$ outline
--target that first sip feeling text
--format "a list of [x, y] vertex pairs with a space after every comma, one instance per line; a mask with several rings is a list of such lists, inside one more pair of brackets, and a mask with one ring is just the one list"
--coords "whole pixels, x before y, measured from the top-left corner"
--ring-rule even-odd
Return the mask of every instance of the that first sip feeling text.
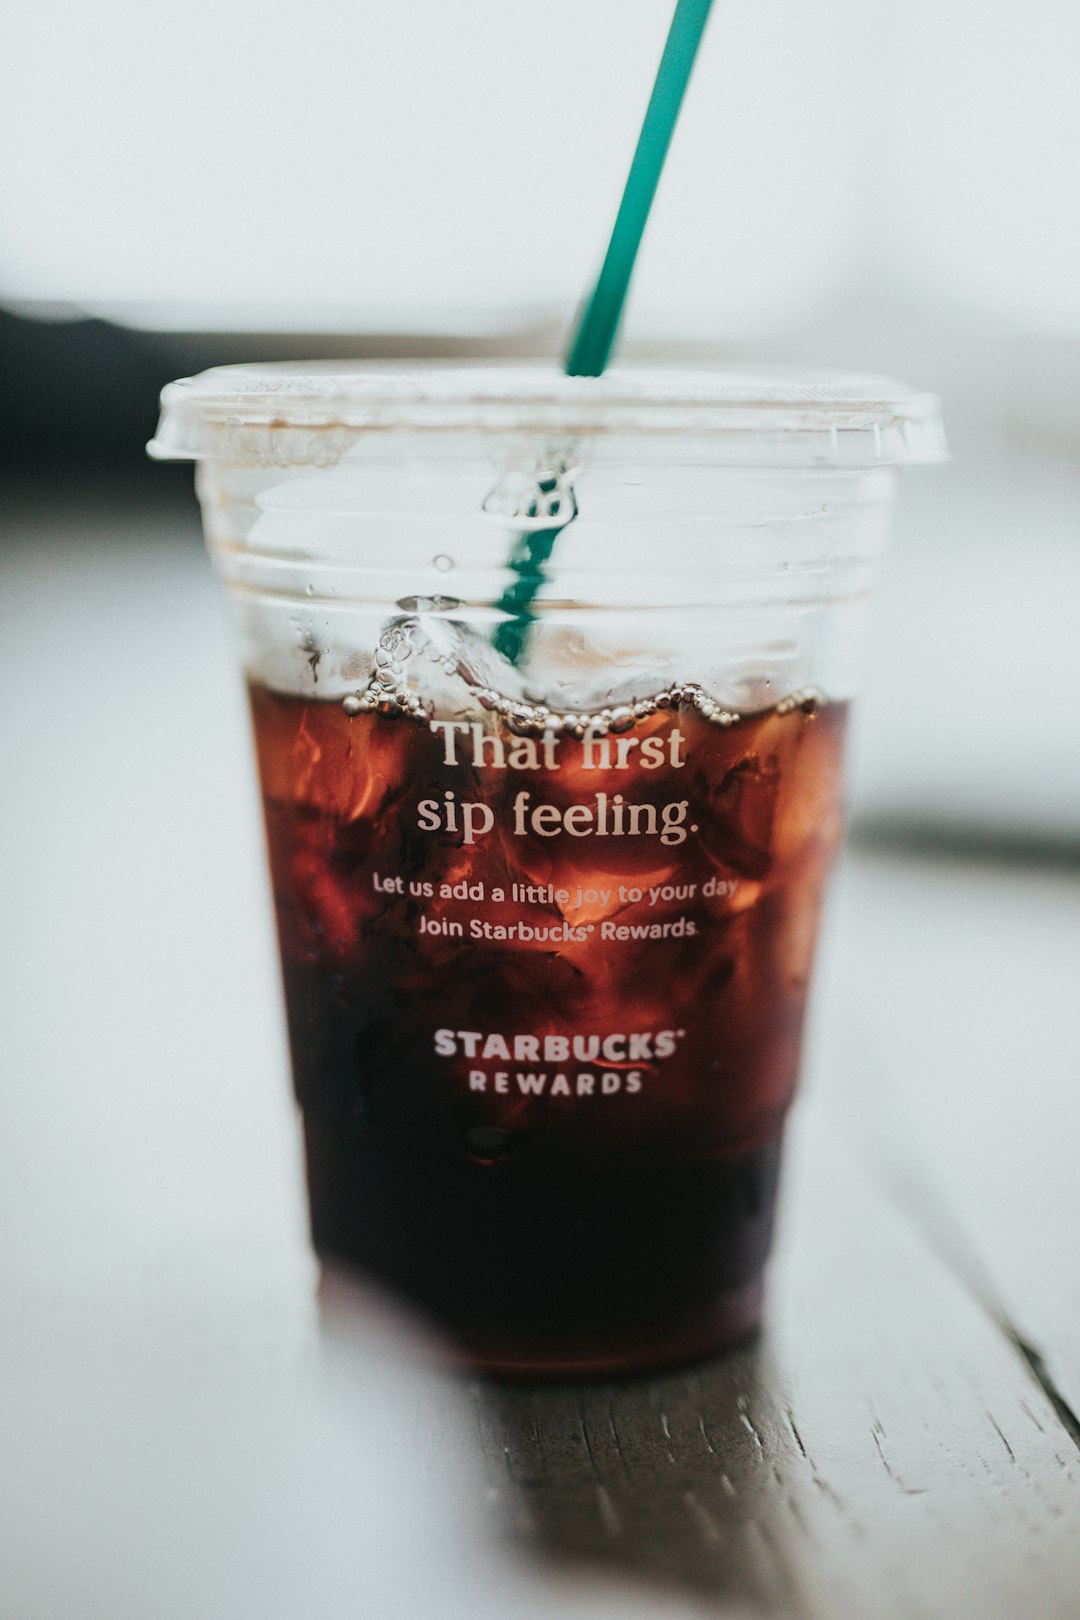
[[[510, 814], [513, 835], [551, 838], [563, 833], [573, 837], [655, 837], [666, 846], [680, 845], [697, 826], [687, 824], [689, 801], [684, 799], [661, 804], [627, 802], [622, 794], [597, 791], [590, 801], [562, 805], [535, 801], [532, 792], [524, 787], [513, 796]], [[551, 732], [540, 738], [515, 737], [510, 743], [486, 731], [480, 722], [431, 720], [431, 730], [443, 738], [443, 763], [450, 767], [471, 763], [474, 767], [499, 770], [556, 772], [560, 767], [559, 751], [566, 739]], [[607, 736], [588, 730], [580, 741], [582, 771], [627, 771], [631, 766], [646, 771], [683, 768], [686, 764], [685, 739], [676, 727], [665, 737]], [[495, 810], [484, 800], [463, 800], [450, 788], [440, 798], [423, 798], [416, 807], [419, 831], [460, 833], [465, 846], [491, 833], [495, 825]]]

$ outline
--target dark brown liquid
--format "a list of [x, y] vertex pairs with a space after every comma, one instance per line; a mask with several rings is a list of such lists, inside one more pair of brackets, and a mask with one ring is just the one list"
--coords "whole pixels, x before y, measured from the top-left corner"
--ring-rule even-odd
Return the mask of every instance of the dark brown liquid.
[[794, 1088], [821, 891], [838, 835], [844, 706], [807, 703], [717, 726], [689, 707], [641, 718], [619, 769], [614, 736], [607, 756], [568, 736], [538, 769], [511, 768], [512, 734], [483, 721], [502, 746], [504, 769], [489, 741], [478, 765], [472, 736], [436, 734], [416, 720], [359, 714], [254, 687], [251, 692], [280, 937], [296, 1089], [304, 1117], [314, 1242], [320, 1253], [356, 1263], [418, 1304], [479, 1364], [510, 1370], [625, 1369], [703, 1354], [746, 1333], [757, 1322], [761, 1273], [771, 1237], [781, 1126]]

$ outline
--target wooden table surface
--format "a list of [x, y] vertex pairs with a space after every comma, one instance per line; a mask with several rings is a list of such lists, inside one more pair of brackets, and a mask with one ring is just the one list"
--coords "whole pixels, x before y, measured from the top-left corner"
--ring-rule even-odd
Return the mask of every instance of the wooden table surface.
[[1080, 1136], [1080, 871], [1065, 864], [1018, 867], [858, 846], [846, 857], [827, 922], [804, 1095], [793, 1119], [767, 1329], [755, 1344], [710, 1363], [643, 1380], [534, 1388], [458, 1382], [433, 1366], [410, 1324], [342, 1278], [317, 1279], [304, 1239], [302, 1190], [240, 693], [193, 516], [89, 491], [50, 504], [12, 502], [15, 538], [5, 557], [2, 854], [6, 1072], [0, 1098], [0, 1584], [11, 1620], [319, 1616], [658, 1616], [1075, 1617], [1080, 1611], [1080, 1288], [1076, 1146]]

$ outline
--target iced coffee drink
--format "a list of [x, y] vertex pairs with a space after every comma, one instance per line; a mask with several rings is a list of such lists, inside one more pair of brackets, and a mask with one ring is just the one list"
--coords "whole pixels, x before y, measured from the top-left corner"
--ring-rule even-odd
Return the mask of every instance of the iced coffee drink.
[[[764, 379], [699, 373], [568, 379], [541, 372], [274, 370], [223, 370], [168, 390], [158, 450], [197, 458], [209, 542], [235, 608], [248, 678], [316, 1250], [359, 1267], [412, 1302], [471, 1363], [511, 1372], [618, 1371], [700, 1356], [751, 1332], [759, 1318], [784, 1123], [796, 1086], [823, 886], [841, 834], [843, 745], [866, 603], [885, 535], [895, 466], [942, 453], [934, 402], [881, 380]], [[514, 612], [513, 575], [532, 567], [527, 612]]]

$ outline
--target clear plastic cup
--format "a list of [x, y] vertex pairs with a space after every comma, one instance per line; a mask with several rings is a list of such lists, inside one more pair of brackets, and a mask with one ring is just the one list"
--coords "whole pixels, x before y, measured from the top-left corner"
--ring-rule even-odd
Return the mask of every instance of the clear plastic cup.
[[842, 831], [842, 741], [899, 466], [945, 455], [937, 401], [880, 378], [617, 370], [599, 379], [567, 378], [545, 368], [256, 366], [216, 370], [167, 387], [153, 455], [194, 459], [209, 548], [233, 610], [251, 701], [277, 914], [295, 1087], [304, 1122], [313, 1240], [320, 1255], [353, 1263], [412, 1301], [474, 1365], [531, 1374], [626, 1370], [696, 1357], [743, 1337], [759, 1323], [784, 1120], [795, 1090], [822, 888]]

